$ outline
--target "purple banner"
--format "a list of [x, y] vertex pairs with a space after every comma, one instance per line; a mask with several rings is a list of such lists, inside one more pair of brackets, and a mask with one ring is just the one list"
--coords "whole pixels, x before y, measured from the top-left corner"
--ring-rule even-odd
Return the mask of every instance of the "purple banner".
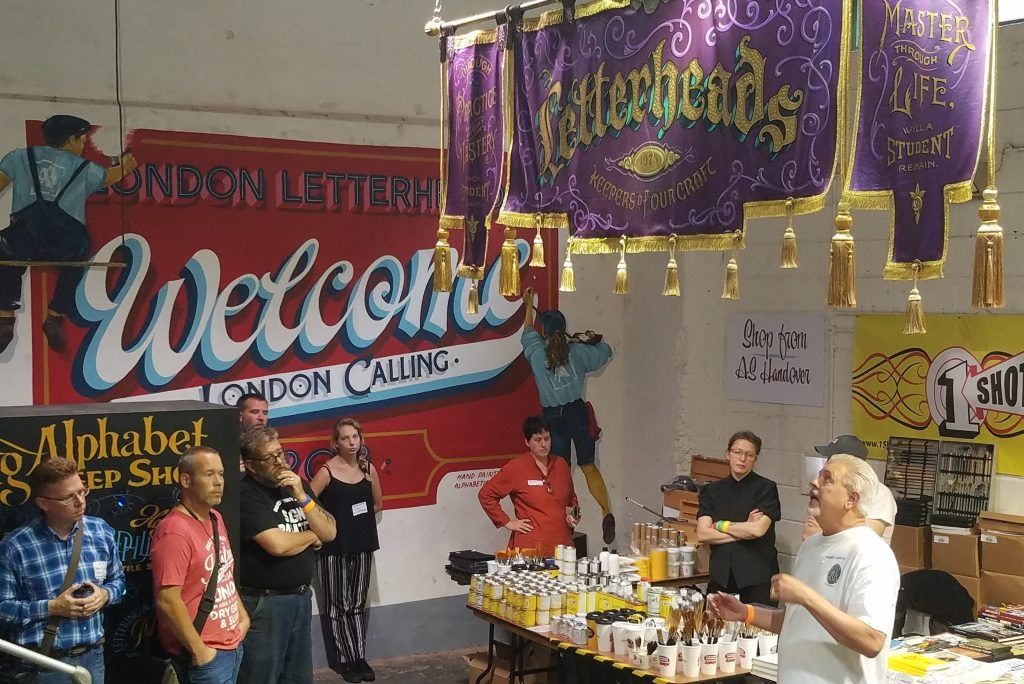
[[446, 161], [444, 165], [442, 226], [448, 229], [464, 229], [465, 240], [458, 275], [481, 280], [486, 262], [488, 233], [502, 188], [502, 165], [504, 150], [507, 146], [504, 139], [503, 114], [505, 95], [503, 86], [506, 39], [506, 26], [500, 26], [493, 30], [476, 32], [451, 38], [448, 44], [446, 82], [447, 94], [447, 126]]
[[669, 237], [675, 234], [679, 249], [723, 249], [741, 245], [747, 217], [786, 216], [789, 198], [797, 215], [820, 210], [833, 175], [848, 33], [842, 17], [848, 16], [848, 0], [732, 0], [675, 0], [658, 5], [651, 13], [609, 0], [577, 7], [574, 22], [562, 22], [562, 11], [548, 12], [510, 39], [514, 48], [514, 126], [508, 190], [498, 222], [515, 227], [535, 227], [540, 213], [544, 226], [571, 228], [573, 253], [615, 252], [626, 236], [628, 252], [666, 250]]
[[916, 261], [921, 261], [918, 278], [940, 278], [947, 251], [948, 204], [969, 201], [981, 146], [992, 22], [990, 0], [863, 0], [862, 83], [852, 169], [848, 186], [851, 207], [891, 211], [890, 247], [884, 277], [892, 279], [914, 279]]

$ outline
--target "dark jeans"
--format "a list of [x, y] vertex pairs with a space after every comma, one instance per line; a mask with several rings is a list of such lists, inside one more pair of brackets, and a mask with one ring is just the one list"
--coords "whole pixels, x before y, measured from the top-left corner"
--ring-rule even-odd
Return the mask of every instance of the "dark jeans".
[[[81, 666], [90, 672], [93, 684], [103, 684], [105, 673], [103, 646], [98, 646], [78, 656], [58, 658], [61, 662], [76, 666]], [[35, 682], [39, 684], [68, 684], [73, 681], [68, 675], [48, 670], [41, 670]]]
[[237, 681], [247, 684], [313, 684], [311, 632], [312, 609], [311, 592], [308, 588], [304, 593], [275, 596], [255, 596], [243, 594], [242, 601], [250, 617], [251, 626], [244, 640], [244, 651]]
[[178, 672], [180, 684], [236, 684], [244, 651], [244, 647], [241, 643], [235, 650], [218, 650], [216, 656], [211, 662], [201, 666], [196, 666], [189, 664]]
[[596, 444], [590, 436], [589, 419], [585, 404], [582, 398], [560, 407], [542, 407], [543, 416], [551, 423], [551, 453], [562, 457], [571, 465], [572, 461], [571, 457], [570, 444], [575, 446], [577, 464], [582, 466], [593, 463], [595, 458]]

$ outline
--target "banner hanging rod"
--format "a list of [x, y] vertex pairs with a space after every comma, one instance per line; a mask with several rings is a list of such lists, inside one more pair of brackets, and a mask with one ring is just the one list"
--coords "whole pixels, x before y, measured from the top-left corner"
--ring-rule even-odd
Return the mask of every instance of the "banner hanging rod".
[[508, 12], [518, 11], [523, 12], [549, 5], [562, 4], [560, 0], [530, 0], [517, 5], [512, 5], [496, 11], [485, 12], [447, 22], [443, 22], [433, 19], [424, 26], [425, 35], [437, 37], [445, 33], [451, 33], [461, 27], [480, 22], [501, 22]]

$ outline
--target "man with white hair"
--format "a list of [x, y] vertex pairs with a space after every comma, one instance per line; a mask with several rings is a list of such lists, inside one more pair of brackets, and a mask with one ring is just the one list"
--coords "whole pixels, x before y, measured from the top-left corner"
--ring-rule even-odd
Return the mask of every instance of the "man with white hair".
[[786, 608], [776, 609], [743, 604], [736, 597], [722, 593], [708, 596], [714, 611], [725, 620], [737, 620], [780, 633], [778, 669], [780, 683], [795, 684], [846, 682], [881, 684], [886, 681], [887, 658], [900, 582], [898, 566], [890, 548], [865, 522], [864, 502], [872, 501], [878, 485], [877, 475], [866, 462], [846, 454], [832, 456], [811, 484], [809, 514], [817, 518], [823, 532], [806, 540], [798, 551], [792, 573], [773, 576], [771, 589]]

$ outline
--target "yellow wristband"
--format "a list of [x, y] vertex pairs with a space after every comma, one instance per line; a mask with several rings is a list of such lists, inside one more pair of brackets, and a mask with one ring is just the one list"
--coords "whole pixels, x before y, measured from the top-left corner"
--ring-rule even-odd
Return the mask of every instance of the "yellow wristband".
[[747, 608], [747, 614], [743, 624], [752, 625], [754, 621], [756, 612], [754, 606], [748, 603]]
[[302, 510], [306, 513], [316, 507], [316, 502], [311, 496], [308, 502], [302, 506]]
[[724, 533], [727, 533], [730, 525], [731, 525], [731, 521], [725, 520], [727, 521], [723, 521], [722, 526], [722, 530], [720, 530]]

